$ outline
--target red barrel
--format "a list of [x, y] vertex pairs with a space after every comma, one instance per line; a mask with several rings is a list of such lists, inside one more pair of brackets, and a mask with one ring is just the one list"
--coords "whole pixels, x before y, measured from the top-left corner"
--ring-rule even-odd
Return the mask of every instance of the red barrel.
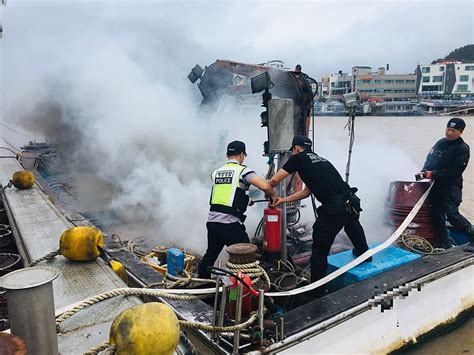
[[281, 209], [277, 207], [268, 207], [264, 209], [264, 227], [263, 225], [264, 232], [263, 247], [264, 253], [273, 255], [280, 254], [281, 248]]
[[[395, 181], [391, 182], [385, 203], [385, 223], [393, 227], [393, 231], [400, 226], [414, 206], [420, 199], [430, 186], [430, 182], [415, 182]], [[405, 230], [405, 234], [410, 235], [414, 235], [422, 237], [428, 240], [432, 245], [436, 246], [438, 241], [438, 234], [432, 225], [431, 212], [431, 206], [428, 199], [426, 199], [415, 217]]]

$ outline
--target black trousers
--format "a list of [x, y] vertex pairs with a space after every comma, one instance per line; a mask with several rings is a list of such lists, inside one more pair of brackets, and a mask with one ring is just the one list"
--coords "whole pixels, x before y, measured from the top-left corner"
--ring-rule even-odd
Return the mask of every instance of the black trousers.
[[[335, 238], [343, 227], [354, 247], [356, 254], [360, 255], [367, 251], [368, 247], [364, 231], [359, 221], [358, 216], [349, 214], [348, 212], [344, 212], [337, 214], [326, 214], [323, 209], [318, 208], [318, 217], [313, 226], [313, 236], [312, 253], [310, 261], [311, 265], [311, 282], [314, 282], [326, 276], [328, 264], [327, 260], [330, 250]], [[313, 291], [313, 295], [317, 296], [321, 296], [325, 293], [326, 287], [322, 286]]]
[[450, 222], [454, 229], [462, 232], [466, 232], [470, 228], [471, 224], [465, 217], [461, 215], [458, 208], [462, 200], [462, 188], [458, 185], [437, 185], [436, 182], [430, 193], [429, 198], [431, 205], [433, 227], [438, 231], [440, 239], [440, 245], [443, 247], [450, 245], [448, 231], [446, 225], [446, 219]]
[[208, 245], [207, 250], [200, 263], [198, 271], [199, 277], [205, 278], [209, 278], [211, 275], [207, 269], [209, 266], [213, 266], [224, 246], [228, 246], [239, 243], [250, 243], [249, 238], [246, 232], [244, 225], [238, 222], [229, 224], [208, 222], [206, 224], [208, 232]]

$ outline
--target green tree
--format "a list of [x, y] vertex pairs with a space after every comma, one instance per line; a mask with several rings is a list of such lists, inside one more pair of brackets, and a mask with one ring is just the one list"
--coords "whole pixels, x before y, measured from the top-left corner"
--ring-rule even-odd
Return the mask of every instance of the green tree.
[[[442, 59], [447, 60], [455, 60], [460, 61], [464, 63], [474, 63], [474, 44], [469, 44], [462, 47], [460, 47], [452, 51], [446, 56]], [[432, 62], [432, 64], [434, 64], [441, 59], [437, 59]]]

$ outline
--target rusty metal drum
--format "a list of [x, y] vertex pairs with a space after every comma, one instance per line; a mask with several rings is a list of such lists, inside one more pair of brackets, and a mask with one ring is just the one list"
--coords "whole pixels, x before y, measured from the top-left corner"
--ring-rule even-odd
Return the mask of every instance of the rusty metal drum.
[[[430, 186], [430, 182], [417, 182], [396, 181], [391, 182], [385, 203], [385, 223], [393, 227], [393, 231], [400, 226], [415, 205]], [[438, 234], [433, 226], [431, 216], [431, 206], [428, 199], [426, 199], [412, 222], [409, 224], [404, 233], [408, 235], [414, 235], [425, 238], [433, 245], [437, 245], [438, 239]]]

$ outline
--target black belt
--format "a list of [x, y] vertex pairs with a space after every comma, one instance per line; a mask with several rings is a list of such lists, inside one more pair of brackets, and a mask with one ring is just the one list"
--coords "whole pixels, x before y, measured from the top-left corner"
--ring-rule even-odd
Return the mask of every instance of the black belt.
[[232, 215], [239, 218], [241, 222], [244, 222], [247, 217], [243, 213], [236, 210], [235, 208], [228, 206], [217, 204], [211, 204], [210, 209], [210, 211], [218, 212], [227, 214]]

